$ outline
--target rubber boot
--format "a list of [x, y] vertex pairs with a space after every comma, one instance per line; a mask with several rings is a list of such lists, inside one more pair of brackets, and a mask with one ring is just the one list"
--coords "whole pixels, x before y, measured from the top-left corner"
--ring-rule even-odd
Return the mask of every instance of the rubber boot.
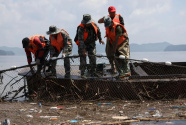
[[85, 73], [85, 71], [81, 71], [81, 78], [83, 79], [87, 79], [87, 77]]
[[129, 76], [131, 76], [130, 70], [129, 69], [128, 62], [124, 62], [122, 65], [121, 70], [119, 72], [119, 77], [122, 78]]
[[64, 77], [68, 79], [70, 78], [70, 71], [66, 72]]

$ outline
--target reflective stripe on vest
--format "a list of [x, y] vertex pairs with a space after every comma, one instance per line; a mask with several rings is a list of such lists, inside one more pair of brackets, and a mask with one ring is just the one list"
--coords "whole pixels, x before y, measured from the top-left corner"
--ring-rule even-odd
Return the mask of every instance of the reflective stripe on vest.
[[[44, 42], [44, 36], [42, 35], [34, 35], [30, 37], [29, 36], [30, 44], [29, 51], [33, 53], [35, 56], [35, 54], [38, 49], [38, 47], [39, 46], [35, 45], [33, 41], [35, 37], [42, 38]], [[41, 42], [43, 47], [45, 47], [45, 43], [43, 43]]]
[[[83, 27], [86, 27], [82, 24], [81, 24], [77, 27], [81, 27], [84, 28], [84, 42], [85, 42], [88, 36], [88, 31], [87, 33], [86, 28]], [[96, 35], [96, 40], [97, 38], [97, 28], [93, 22], [91, 24], [93, 27], [95, 31]], [[79, 47], [79, 40], [77, 40], [76, 43]]]
[[56, 47], [56, 48], [58, 51], [60, 53], [63, 47], [63, 38], [61, 33], [60, 31], [57, 35], [57, 40], [51, 35], [50, 34], [51, 45], [55, 47]]
[[[127, 34], [127, 32], [123, 25], [119, 24], [120, 23], [113, 22], [114, 24], [111, 29], [110, 31], [108, 26], [107, 28], [106, 26], [106, 36], [109, 40], [112, 45], [113, 45], [113, 42], [116, 42], [115, 35], [116, 37], [116, 31], [115, 33], [116, 26], [120, 25], [122, 27], [126, 34]], [[124, 35], [123, 35], [119, 37], [118, 44], [119, 45], [124, 42], [126, 38], [125, 39]]]

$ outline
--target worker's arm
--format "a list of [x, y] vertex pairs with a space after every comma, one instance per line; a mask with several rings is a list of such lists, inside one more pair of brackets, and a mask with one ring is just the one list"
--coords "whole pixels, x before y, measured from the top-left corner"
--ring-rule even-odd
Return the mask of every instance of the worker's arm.
[[102, 19], [101, 17], [98, 21], [98, 23], [104, 23], [104, 16]]
[[32, 56], [31, 53], [28, 48], [25, 48], [25, 52], [27, 57], [27, 60], [28, 64], [31, 64], [32, 60]]
[[119, 16], [120, 24], [124, 25], [124, 20], [122, 16], [121, 15]]
[[116, 50], [118, 46], [119, 37], [123, 35], [123, 31], [121, 26], [117, 25], [119, 26], [116, 26], [115, 33], [116, 31], [115, 40], [116, 40], [113, 46], [113, 52], [116, 53]]
[[25, 48], [26, 55], [27, 57], [27, 61], [29, 65], [31, 73], [34, 74], [34, 68], [30, 65], [32, 61], [32, 57], [31, 53], [28, 48]]
[[101, 35], [101, 32], [98, 26], [96, 25], [98, 24], [95, 24], [97, 28], [97, 36], [99, 40], [100, 45], [101, 44], [104, 44], [104, 40], [103, 42]]
[[62, 34], [63, 40], [63, 51], [62, 56], [65, 57], [68, 55], [68, 46], [69, 42], [68, 44], [69, 38], [70, 37], [66, 34], [67, 33], [62, 31], [61, 36]]

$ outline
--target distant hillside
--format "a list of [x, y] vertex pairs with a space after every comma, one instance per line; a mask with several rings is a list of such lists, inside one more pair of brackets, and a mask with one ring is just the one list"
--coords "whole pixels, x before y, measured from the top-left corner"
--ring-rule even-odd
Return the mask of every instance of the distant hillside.
[[0, 50], [0, 55], [15, 55], [12, 51], [8, 51]]
[[133, 52], [153, 52], [160, 51], [164, 51], [165, 49], [166, 48], [171, 45], [173, 45], [167, 42], [161, 42], [159, 43], [154, 43], [142, 44], [138, 45], [140, 44], [130, 44], [130, 51]]
[[182, 44], [184, 45], [171, 45], [167, 47], [166, 47], [164, 51], [186, 51], [186, 44]]
[[[182, 45], [173, 45], [167, 42], [158, 42], [160, 43], [156, 43], [140, 44], [133, 44], [135, 43], [130, 44], [130, 51], [133, 52], [150, 52], [167, 51], [186, 51], [186, 44]], [[7, 53], [11, 54], [12, 51], [15, 55], [25, 55], [25, 52], [23, 48], [14, 47], [10, 47], [2, 46], [1, 48], [0, 46], [0, 50], [6, 51]], [[105, 52], [105, 47], [107, 46], [103, 45], [100, 45], [97, 41], [96, 48], [96, 52], [99, 54], [104, 54]], [[78, 54], [78, 46], [75, 44], [73, 44], [72, 54]], [[2, 51], [1, 53], [3, 53]]]
[[14, 47], [10, 47], [2, 46], [1, 45], [0, 50], [6, 51], [10, 51], [14, 53], [14, 55], [25, 55], [24, 49], [22, 48]]

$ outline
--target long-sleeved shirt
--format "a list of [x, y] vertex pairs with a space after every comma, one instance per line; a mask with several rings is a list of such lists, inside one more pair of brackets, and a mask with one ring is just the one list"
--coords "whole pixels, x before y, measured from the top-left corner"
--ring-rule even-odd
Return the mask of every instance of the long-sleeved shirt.
[[[34, 37], [33, 42], [38, 48], [38, 49], [35, 55], [34, 54], [35, 58], [40, 58], [38, 59], [42, 58], [42, 57], [44, 53], [44, 48], [42, 44], [42, 43], [38, 37]], [[30, 50], [29, 52], [29, 47], [32, 49], [32, 46], [30, 46], [27, 48], [25, 48], [25, 50], [27, 57], [27, 61], [29, 65], [32, 61], [32, 56]]]
[[68, 53], [69, 49], [70, 46], [72, 50], [72, 41], [69, 35], [63, 30], [60, 32], [62, 33], [63, 41], [64, 48], [63, 49], [63, 53]]

